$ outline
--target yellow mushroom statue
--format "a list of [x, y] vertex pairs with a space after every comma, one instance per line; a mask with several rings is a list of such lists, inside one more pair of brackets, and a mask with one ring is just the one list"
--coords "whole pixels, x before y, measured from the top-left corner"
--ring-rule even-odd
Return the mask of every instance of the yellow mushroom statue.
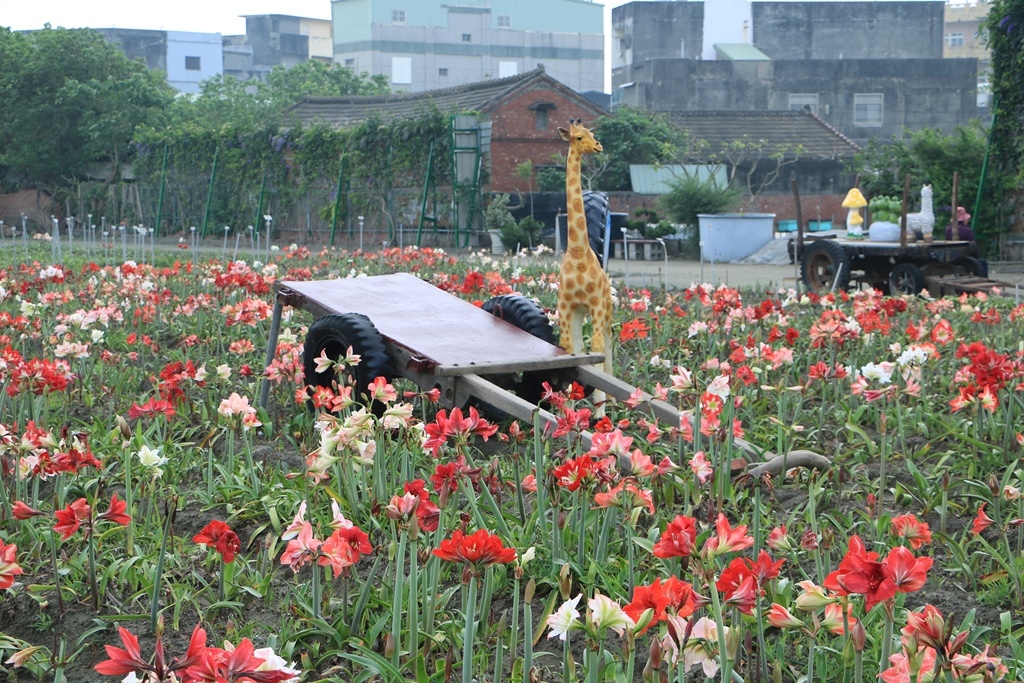
[[864, 220], [860, 213], [860, 209], [867, 205], [865, 198], [858, 188], [855, 187], [850, 190], [842, 203], [842, 207], [849, 209], [846, 223], [847, 231], [847, 236], [851, 238], [862, 238], [864, 234], [863, 230]]

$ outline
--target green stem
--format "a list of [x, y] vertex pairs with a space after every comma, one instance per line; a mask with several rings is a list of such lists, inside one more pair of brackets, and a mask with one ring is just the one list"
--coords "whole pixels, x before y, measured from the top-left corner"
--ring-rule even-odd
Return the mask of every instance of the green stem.
[[463, 650], [462, 667], [462, 683], [473, 683], [472, 673], [473, 665], [473, 660], [472, 655], [473, 651], [474, 637], [476, 590], [476, 576], [471, 576], [469, 582], [468, 594], [465, 613], [465, 620]]
[[884, 622], [883, 639], [881, 647], [880, 672], [889, 668], [889, 661], [891, 653], [893, 638], [893, 618], [889, 615], [888, 611], [884, 611]]
[[528, 601], [524, 603], [524, 630], [523, 649], [524, 653], [523, 660], [523, 680], [526, 681], [530, 680], [530, 672], [532, 671], [533, 649], [532, 604]]
[[159, 599], [162, 582], [162, 574], [166, 553], [168, 540], [170, 536], [170, 529], [177, 501], [176, 498], [171, 498], [170, 504], [166, 510], [166, 516], [154, 580], [150, 617], [151, 625], [151, 631], [155, 633], [157, 629], [157, 621], [159, 613]]
[[227, 565], [222, 558], [220, 563], [220, 567], [218, 587], [218, 600], [221, 602], [225, 601], [226, 597], [225, 586], [225, 576]]
[[520, 599], [520, 578], [516, 577], [514, 580], [514, 588], [512, 614], [510, 636], [510, 648], [509, 646], [510, 661], [514, 662], [518, 651], [518, 627]]
[[809, 641], [808, 648], [807, 680], [808, 683], [813, 683], [814, 679], [814, 674], [815, 642], [813, 638]]
[[410, 553], [410, 564], [408, 598], [409, 606], [408, 629], [409, 627], [409, 646], [407, 650], [413, 657], [418, 648], [419, 633], [418, 632], [418, 607], [420, 599], [419, 592], [418, 565], [418, 558], [415, 540]]
[[408, 535], [407, 530], [403, 528], [400, 535], [395, 567], [395, 584], [393, 590], [392, 619], [392, 627], [391, 632], [394, 645], [394, 651], [392, 655], [392, 664], [398, 668], [401, 641], [400, 636], [403, 594], [405, 567], [405, 557]]
[[88, 531], [88, 575], [90, 586], [90, 591], [93, 603], [93, 610], [99, 612], [99, 594], [96, 573], [96, 557], [95, 552], [94, 529], [90, 528]]
[[312, 568], [313, 573], [312, 588], [312, 616], [318, 620], [322, 619], [322, 599], [321, 576], [322, 569], [318, 563], [314, 560]]
[[727, 650], [727, 645], [725, 632], [724, 617], [714, 575], [712, 574], [709, 584], [709, 591], [711, 594], [715, 617], [718, 639], [720, 668], [722, 673], [721, 679], [724, 681], [730, 680], [731, 664]]

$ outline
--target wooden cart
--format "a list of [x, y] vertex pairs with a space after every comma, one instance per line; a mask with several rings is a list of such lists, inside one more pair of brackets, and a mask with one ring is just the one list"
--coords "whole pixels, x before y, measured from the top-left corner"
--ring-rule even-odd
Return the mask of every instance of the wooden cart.
[[[574, 381], [620, 400], [630, 399], [638, 389], [594, 367], [603, 362], [603, 353], [569, 354], [554, 344], [553, 333], [544, 313], [532, 300], [513, 295], [496, 297], [480, 308], [411, 275], [401, 274], [339, 280], [277, 283], [266, 361], [268, 367], [275, 358], [283, 306], [293, 306], [318, 316], [307, 335], [304, 359], [307, 385], [329, 386], [334, 373], [316, 373], [316, 359], [322, 353], [333, 360], [343, 356], [349, 347], [363, 358], [353, 373], [357, 392], [363, 392], [376, 376], [408, 378], [423, 391], [439, 390], [441, 405], [461, 408], [473, 399], [530, 424], [537, 415], [544, 429], [554, 428], [559, 418], [537, 405], [544, 380], [555, 386]], [[804, 450], [777, 456], [738, 438], [734, 444], [758, 464], [750, 474], [778, 473], [784, 464], [829, 467], [828, 459]], [[641, 393], [647, 411], [667, 425], [678, 426], [682, 416], [672, 405]], [[265, 409], [269, 400], [270, 379], [264, 378], [259, 403]], [[583, 433], [584, 445], [589, 448], [592, 434]]]
[[828, 235], [804, 239], [802, 249], [797, 240], [791, 240], [789, 245], [790, 257], [799, 261], [802, 281], [809, 290], [819, 294], [844, 289], [854, 284], [863, 282], [887, 294], [916, 294], [927, 288], [932, 295], [989, 292], [994, 287], [1005, 287], [1010, 285], [987, 278], [983, 263], [972, 254], [972, 243], [964, 241], [911, 242], [906, 244], [844, 238]]

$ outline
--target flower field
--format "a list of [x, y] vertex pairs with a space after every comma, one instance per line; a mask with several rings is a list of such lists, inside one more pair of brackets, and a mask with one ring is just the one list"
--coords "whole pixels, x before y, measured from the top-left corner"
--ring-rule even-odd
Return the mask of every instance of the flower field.
[[[98, 265], [79, 252], [55, 266], [47, 252], [0, 252], [0, 674], [12, 681], [346, 682], [763, 681], [1012, 681], [1024, 678], [1024, 483], [1024, 308], [1003, 297], [890, 298], [863, 291], [824, 297], [695, 285], [681, 292], [617, 291], [615, 374], [683, 411], [680, 424], [661, 423], [646, 412], [643, 397], [597, 406], [584, 386], [544, 386], [543, 406], [560, 417], [553, 431], [501, 418], [486, 406], [443, 406], [433, 393], [399, 378], [375, 378], [361, 393], [348, 382], [362, 361], [357, 352], [315, 358], [317, 374], [336, 372], [335, 387], [305, 387], [303, 345], [312, 315], [286, 308], [276, 358], [264, 369], [275, 282], [410, 272], [469, 302], [519, 292], [554, 313], [558, 263], [549, 257], [451, 256], [438, 249], [410, 249], [368, 254], [290, 247], [264, 263], [203, 259], [188, 251], [155, 254], [155, 264]], [[737, 437], [777, 454], [806, 449], [827, 456], [827, 468], [784, 467], [778, 476], [749, 477]], [[256, 407], [264, 375], [273, 381], [268, 411]]]

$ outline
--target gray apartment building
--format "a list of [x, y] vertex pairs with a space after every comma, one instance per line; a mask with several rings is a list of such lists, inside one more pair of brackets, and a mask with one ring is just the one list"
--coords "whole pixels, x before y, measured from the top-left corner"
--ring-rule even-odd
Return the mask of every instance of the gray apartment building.
[[431, 90], [525, 73], [542, 64], [549, 75], [577, 92], [604, 89], [603, 4], [583, 0], [332, 0], [332, 10], [335, 63], [364, 73], [387, 75], [393, 90], [411, 92]]
[[613, 9], [612, 74], [612, 101], [615, 106], [623, 104], [663, 111], [770, 111], [807, 109], [859, 144], [873, 137], [886, 139], [905, 130], [931, 127], [948, 131], [978, 116], [976, 93], [977, 59], [943, 59], [945, 3], [940, 0], [908, 0], [840, 2], [756, 1], [748, 3], [749, 18], [737, 13], [733, 21], [748, 42], [717, 42], [718, 27], [710, 24], [703, 2], [633, 2]]

